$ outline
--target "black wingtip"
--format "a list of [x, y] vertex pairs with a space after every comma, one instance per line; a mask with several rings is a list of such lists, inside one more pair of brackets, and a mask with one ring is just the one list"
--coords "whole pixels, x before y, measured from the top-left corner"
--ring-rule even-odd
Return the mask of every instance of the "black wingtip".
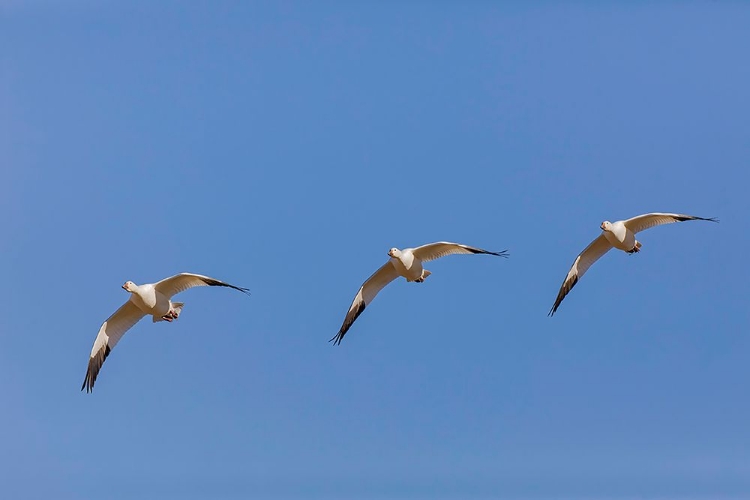
[[208, 278], [201, 278], [204, 283], [209, 286], [216, 286], [232, 288], [248, 295], [251, 295], [248, 288], [241, 287], [233, 285], [216, 280]]
[[575, 287], [579, 280], [578, 276], [576, 274], [571, 281], [569, 287], [566, 288], [565, 283], [566, 285], [567, 278], [563, 283], [553, 306], [549, 312], [547, 316], [552, 317], [558, 309], [567, 295], [571, 290]]
[[333, 342], [333, 345], [340, 345], [341, 342], [344, 336], [344, 333], [340, 332], [334, 336], [334, 337], [329, 340], [329, 342]]
[[97, 354], [90, 358], [86, 374], [81, 389], [82, 392], [85, 388], [87, 393], [91, 393], [95, 384], [99, 372], [104, 362], [110, 354], [111, 350], [110, 346], [106, 344], [103, 351], [100, 349]]
[[563, 302], [561, 301], [556, 301], [552, 308], [550, 310], [547, 315], [549, 317], [553, 317], [556, 312], [561, 304]]
[[478, 248], [464, 247], [465, 248], [474, 254], [485, 254], [497, 256], [507, 258], [509, 255], [507, 250], [505, 250], [498, 252], [494, 252]]
[[685, 216], [681, 217], [676, 217], [676, 221], [677, 220], [681, 222], [692, 220], [700, 220], [713, 222], [718, 223], [720, 222], [718, 218], [713, 217], [709, 218], [706, 218], [694, 216]]
[[241, 287], [227, 284], [222, 285], [239, 291], [249, 296], [251, 295], [251, 294], [248, 288]]
[[345, 319], [343, 324], [340, 329], [338, 333], [331, 339], [328, 341], [334, 343], [334, 345], [340, 345], [343, 338], [356, 320], [362, 313], [367, 307], [364, 301], [357, 303], [355, 311], [353, 313], [350, 311]]

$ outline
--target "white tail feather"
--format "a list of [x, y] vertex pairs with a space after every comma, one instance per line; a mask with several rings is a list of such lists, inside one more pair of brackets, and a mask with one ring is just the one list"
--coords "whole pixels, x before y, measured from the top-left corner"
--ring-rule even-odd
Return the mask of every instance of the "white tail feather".
[[184, 303], [180, 303], [178, 302], [172, 304], [173, 306], [173, 310], [175, 314], [175, 319], [177, 319], [181, 313]]

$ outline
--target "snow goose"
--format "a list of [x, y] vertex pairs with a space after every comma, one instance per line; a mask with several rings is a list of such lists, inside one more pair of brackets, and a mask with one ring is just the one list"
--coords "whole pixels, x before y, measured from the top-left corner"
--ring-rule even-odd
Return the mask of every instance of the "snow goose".
[[154, 322], [164, 321], [171, 322], [179, 317], [184, 304], [180, 302], [172, 302], [171, 298], [175, 295], [190, 288], [198, 286], [213, 286], [228, 287], [249, 294], [248, 289], [236, 286], [202, 275], [187, 273], [182, 273], [151, 284], [137, 285], [130, 280], [121, 286], [131, 294], [129, 300], [123, 305], [102, 324], [92, 348], [85, 378], [81, 390], [92, 391], [99, 372], [110, 352], [126, 332], [142, 318], [147, 315], [151, 315]]
[[619, 249], [629, 254], [638, 253], [643, 245], [634, 237], [637, 233], [656, 226], [692, 220], [700, 220], [718, 222], [716, 218], [705, 218], [681, 214], [663, 213], [652, 213], [640, 215], [629, 219], [614, 222], [606, 221], [602, 222], [600, 226], [602, 233], [593, 241], [577, 256], [560, 289], [548, 316], [554, 315], [563, 300], [584, 274], [595, 262], [612, 248]]
[[422, 283], [432, 273], [422, 267], [423, 262], [431, 261], [452, 254], [486, 254], [504, 257], [508, 256], [507, 251], [493, 252], [456, 243], [446, 242], [436, 242], [415, 248], [408, 248], [401, 250], [392, 247], [388, 253], [390, 259], [365, 281], [356, 294], [339, 331], [331, 340], [336, 345], [340, 343], [346, 333], [354, 322], [380, 291], [388, 284], [400, 276], [404, 277], [408, 282]]

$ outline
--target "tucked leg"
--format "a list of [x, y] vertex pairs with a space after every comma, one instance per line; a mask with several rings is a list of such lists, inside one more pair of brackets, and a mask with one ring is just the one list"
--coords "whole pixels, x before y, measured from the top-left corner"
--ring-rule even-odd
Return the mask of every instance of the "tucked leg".
[[178, 312], [174, 310], [170, 310], [168, 313], [161, 317], [165, 320], [169, 322], [170, 322], [178, 318], [179, 313]]
[[642, 246], [642, 244], [638, 241], [636, 239], [635, 245], [632, 250], [626, 252], [629, 254], [631, 254], [639, 252]]

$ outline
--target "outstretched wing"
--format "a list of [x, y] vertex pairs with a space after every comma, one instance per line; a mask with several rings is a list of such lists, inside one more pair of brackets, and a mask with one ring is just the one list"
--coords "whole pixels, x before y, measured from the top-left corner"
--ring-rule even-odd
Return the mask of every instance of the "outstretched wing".
[[248, 289], [232, 285], [206, 276], [189, 273], [183, 273], [161, 280], [154, 285], [156, 290], [169, 298], [181, 292], [193, 287], [200, 286], [213, 286], [228, 287], [240, 291], [249, 295]]
[[103, 364], [110, 352], [126, 332], [144, 316], [144, 313], [136, 306], [132, 302], [128, 301], [106, 320], [102, 325], [95, 340], [90, 356], [86, 375], [81, 390], [92, 391], [99, 372]]
[[600, 234], [597, 238], [590, 243], [576, 258], [563, 283], [559, 291], [554, 304], [547, 316], [553, 316], [563, 300], [589, 268], [612, 247], [603, 234]]
[[364, 282], [356, 294], [343, 323], [339, 331], [330, 341], [333, 341], [335, 345], [338, 345], [354, 322], [380, 291], [388, 284], [397, 278], [399, 274], [389, 260]]
[[507, 251], [497, 252], [493, 252], [457, 243], [447, 242], [435, 242], [418, 247], [412, 250], [413, 255], [424, 262], [434, 260], [448, 255], [457, 254], [486, 254], [504, 257], [508, 256]]
[[719, 220], [715, 218], [704, 218], [690, 215], [666, 213], [651, 213], [637, 216], [624, 221], [624, 225], [632, 232], [637, 233], [656, 226], [692, 220], [701, 220], [715, 222]]

